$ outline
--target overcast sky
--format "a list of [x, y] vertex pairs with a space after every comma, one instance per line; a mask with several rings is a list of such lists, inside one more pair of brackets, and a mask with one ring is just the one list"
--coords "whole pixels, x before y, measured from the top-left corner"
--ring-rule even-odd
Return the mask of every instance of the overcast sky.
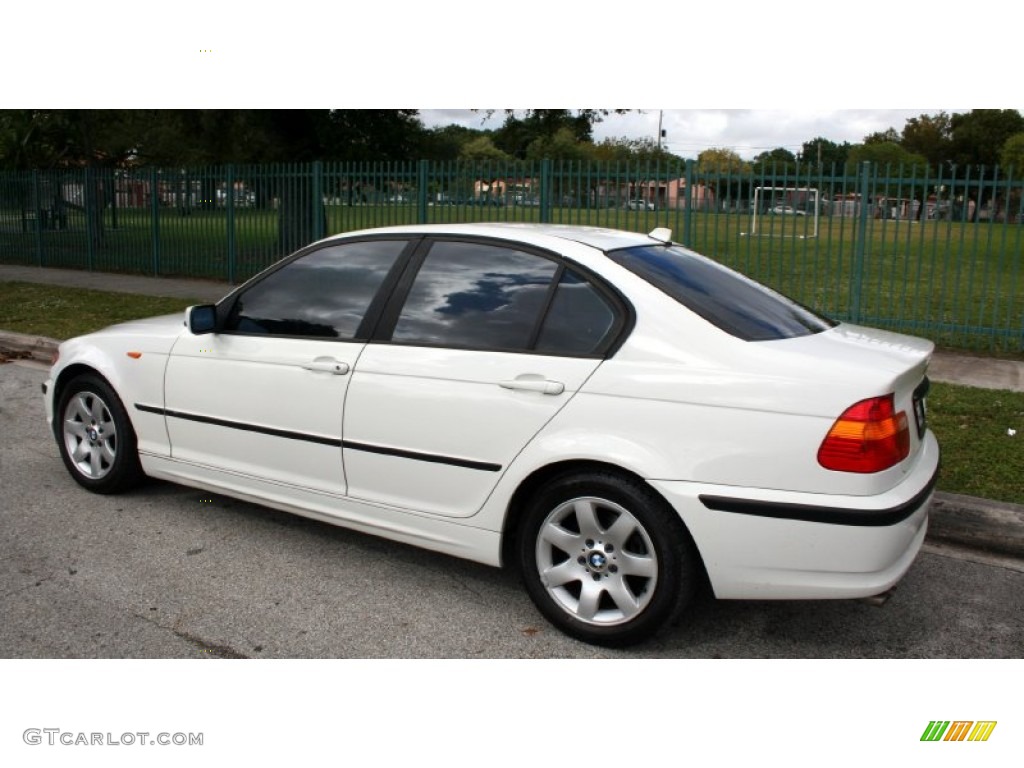
[[[745, 159], [750, 159], [763, 151], [781, 147], [797, 153], [805, 141], [821, 136], [836, 142], [860, 143], [867, 134], [892, 127], [901, 132], [907, 119], [923, 114], [966, 112], [968, 108], [947, 108], [930, 109], [828, 110], [792, 109], [780, 110], [735, 109], [662, 110], [662, 126], [666, 133], [664, 145], [669, 151], [686, 158], [695, 157], [703, 150], [711, 147], [732, 149]], [[596, 141], [609, 137], [658, 138], [659, 109], [609, 115], [593, 129]], [[497, 110], [488, 120], [486, 110], [432, 110], [421, 110], [421, 117], [428, 128], [455, 123], [474, 128], [498, 128], [505, 118], [504, 110]]]

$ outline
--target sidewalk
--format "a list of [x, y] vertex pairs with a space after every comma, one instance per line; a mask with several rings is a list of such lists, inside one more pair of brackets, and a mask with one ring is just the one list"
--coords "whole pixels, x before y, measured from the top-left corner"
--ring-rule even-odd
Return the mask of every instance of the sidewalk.
[[[929, 542], [937, 543], [1024, 561], [1024, 506], [938, 492], [931, 508]], [[205, 280], [162, 278], [20, 266], [0, 265], [0, 281], [20, 281], [117, 292], [191, 299], [203, 302], [216, 302], [233, 288], [229, 283]], [[1024, 362], [937, 352], [933, 356], [929, 374], [931, 380], [982, 388], [1024, 391]], [[55, 340], [0, 331], [0, 353], [7, 351], [49, 363], [57, 344]]]
[[13, 265], [0, 265], [0, 282], [7, 281], [37, 283], [94, 290], [200, 300], [204, 302], [216, 302], [234, 287], [226, 282], [208, 280], [163, 278], [155, 277]]

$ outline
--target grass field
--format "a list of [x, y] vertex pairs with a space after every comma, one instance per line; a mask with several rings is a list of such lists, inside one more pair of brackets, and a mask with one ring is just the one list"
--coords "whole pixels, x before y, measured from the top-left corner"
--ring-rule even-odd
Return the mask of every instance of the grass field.
[[988, 390], [937, 383], [933, 383], [928, 399], [930, 425], [938, 438], [942, 452], [939, 489], [948, 491], [1020, 504], [1024, 504], [1024, 393], [999, 390]]
[[0, 282], [0, 329], [19, 333], [37, 335], [62, 340], [103, 328], [119, 322], [182, 311], [188, 306], [203, 303], [202, 301], [137, 295], [14, 282]]
[[[638, 231], [671, 227], [674, 238], [832, 317], [926, 336], [944, 347], [1014, 355], [1024, 354], [1024, 225], [869, 219], [862, 249], [858, 248], [858, 222], [852, 218], [822, 217], [815, 237], [812, 216], [762, 216], [754, 234], [750, 214], [685, 212], [680, 210], [630, 211], [619, 208], [553, 208], [549, 219], [555, 223], [596, 225]], [[83, 213], [72, 211], [66, 230], [22, 232], [14, 214], [0, 211], [0, 262], [139, 273], [225, 278], [232, 266], [236, 279], [244, 279], [285, 255], [278, 242], [278, 212], [242, 207], [235, 211], [231, 239], [225, 210], [194, 210], [187, 216], [165, 207], [154, 222], [148, 209], [119, 209], [115, 228], [112, 212], [107, 210], [102, 243], [90, 253]], [[325, 205], [328, 234], [381, 226], [415, 223], [419, 215], [417, 205]], [[479, 221], [536, 222], [540, 217], [540, 208], [520, 206], [439, 205], [427, 207], [427, 220], [432, 223]]]
[[[929, 398], [929, 420], [943, 450], [943, 465], [939, 485], [941, 490], [1024, 504], [1024, 393], [986, 390], [934, 383]], [[0, 282], [0, 329], [63, 339], [89, 332], [120, 321], [177, 312], [201, 301], [142, 296], [12, 282]], [[1018, 433], [1010, 437], [1009, 429]]]

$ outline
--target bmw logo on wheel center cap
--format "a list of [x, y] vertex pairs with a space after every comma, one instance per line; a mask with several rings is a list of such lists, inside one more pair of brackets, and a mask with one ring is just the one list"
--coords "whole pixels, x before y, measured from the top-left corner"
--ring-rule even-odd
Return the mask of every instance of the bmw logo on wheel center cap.
[[597, 570], [603, 569], [607, 563], [607, 558], [603, 553], [597, 552], [593, 552], [589, 555], [588, 562], [591, 567]]

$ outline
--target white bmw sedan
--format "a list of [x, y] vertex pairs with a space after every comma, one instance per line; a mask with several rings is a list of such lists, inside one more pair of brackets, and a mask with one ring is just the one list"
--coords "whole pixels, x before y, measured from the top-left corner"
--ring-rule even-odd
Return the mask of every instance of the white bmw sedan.
[[276, 264], [213, 305], [191, 307], [185, 314], [120, 325], [63, 343], [44, 389], [47, 414], [67, 469], [79, 484], [100, 494], [124, 490], [148, 474], [496, 566], [516, 564], [539, 611], [563, 631], [588, 642], [619, 646], [641, 641], [680, 615], [697, 586], [706, 581], [718, 598], [855, 598], [885, 593], [905, 574], [922, 544], [939, 461], [938, 444], [924, 422], [931, 342], [830, 320], [671, 241], [667, 229], [641, 235], [614, 230], [550, 225], [468, 224], [399, 227], [355, 232], [317, 242]]

